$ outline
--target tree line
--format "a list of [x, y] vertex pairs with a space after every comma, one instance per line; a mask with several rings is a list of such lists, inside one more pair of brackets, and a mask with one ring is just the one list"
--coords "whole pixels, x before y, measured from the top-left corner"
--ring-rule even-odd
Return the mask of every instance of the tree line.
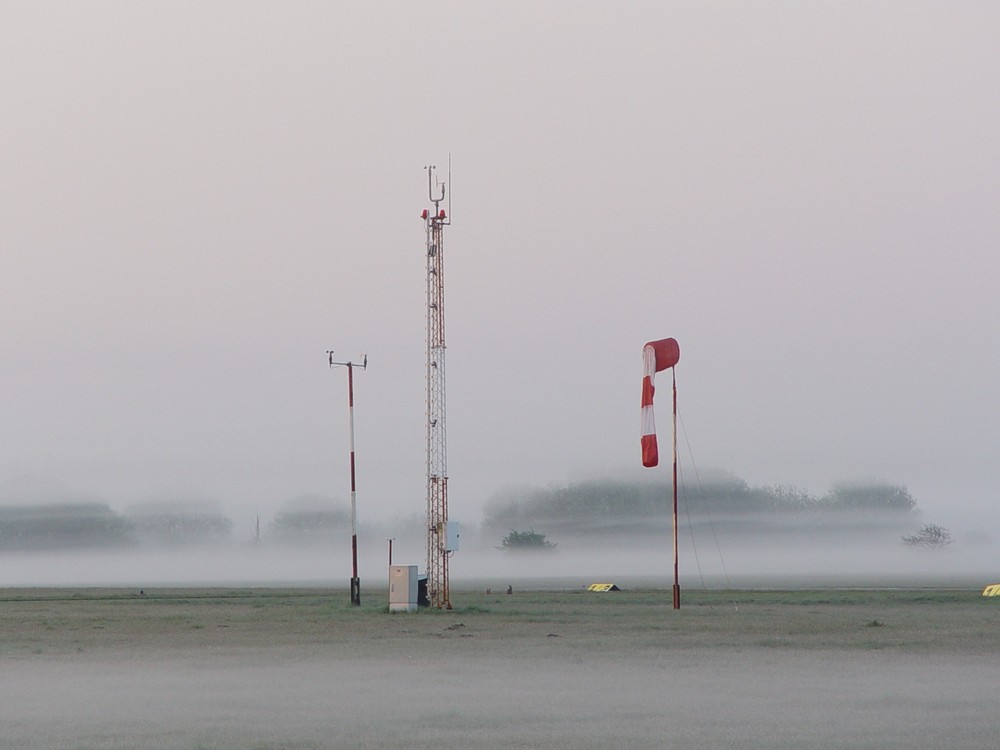
[[[715, 472], [699, 481], [682, 482], [678, 492], [680, 512], [696, 521], [740, 518], [742, 523], [777, 521], [787, 524], [790, 516], [803, 520], [811, 519], [825, 523], [852, 523], [864, 516], [866, 524], [874, 516], [900, 520], [916, 512], [917, 502], [904, 485], [874, 480], [839, 482], [821, 495], [815, 495], [803, 489], [788, 485], [751, 486], [745, 480], [727, 473]], [[610, 479], [579, 482], [559, 487], [510, 489], [494, 497], [484, 512], [483, 527], [488, 534], [503, 534], [512, 529], [544, 529], [550, 532], [609, 532], [630, 530], [664, 522], [671, 516], [672, 487], [669, 483]]]
[[[34, 504], [0, 505], [0, 552], [73, 549], [186, 547], [227, 545], [236, 542], [236, 525], [232, 519], [211, 504], [189, 503], [154, 503], [119, 512], [104, 503], [88, 501]], [[243, 540], [280, 544], [305, 544], [328, 541], [351, 526], [348, 511], [323, 499], [309, 497], [308, 502], [291, 501], [262, 528], [251, 531], [248, 523]]]

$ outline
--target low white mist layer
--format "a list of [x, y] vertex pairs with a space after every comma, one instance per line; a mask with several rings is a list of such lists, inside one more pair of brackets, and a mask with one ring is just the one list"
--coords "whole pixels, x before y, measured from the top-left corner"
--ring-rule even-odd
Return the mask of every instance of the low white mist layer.
[[[879, 544], [825, 539], [756, 539], [716, 546], [710, 537], [693, 546], [690, 539], [682, 539], [679, 567], [682, 587], [822, 585], [906, 585], [916, 582], [961, 581], [976, 585], [1000, 578], [1000, 569], [992, 545], [950, 545], [941, 549], [911, 549], [892, 539]], [[346, 588], [352, 573], [349, 539], [346, 545], [231, 547], [220, 549], [163, 549], [144, 551], [59, 552], [6, 554], [0, 557], [0, 586], [122, 586], [149, 587], [160, 585], [327, 585]], [[562, 540], [553, 551], [508, 553], [487, 544], [469, 544], [450, 558], [451, 577], [456, 586], [483, 585], [574, 586], [597, 582], [611, 582], [631, 586], [669, 586], [672, 580], [672, 549], [669, 539], [629, 544], [617, 539], [590, 538]], [[363, 590], [384, 594], [388, 575], [388, 541], [364, 539], [359, 543], [359, 572]], [[393, 563], [426, 566], [423, 547], [412, 540], [395, 544]]]

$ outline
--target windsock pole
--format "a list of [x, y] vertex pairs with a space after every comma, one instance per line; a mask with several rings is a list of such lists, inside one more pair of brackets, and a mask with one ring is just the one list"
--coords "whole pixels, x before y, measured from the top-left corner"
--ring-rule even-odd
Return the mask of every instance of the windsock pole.
[[672, 514], [673, 524], [673, 609], [680, 609], [679, 559], [678, 544], [678, 459], [677, 436], [677, 394], [675, 370], [671, 367], [673, 391], [673, 472], [673, 510]]
[[647, 342], [643, 349], [643, 372], [641, 410], [641, 434], [642, 464], [646, 467], [655, 467], [658, 463], [658, 452], [654, 418], [653, 414], [654, 382], [655, 373], [667, 369], [672, 370], [672, 433], [673, 437], [672, 454], [673, 461], [672, 478], [673, 490], [672, 507], [673, 573], [673, 609], [680, 609], [679, 559], [678, 544], [678, 456], [677, 433], [677, 395], [675, 367], [681, 354], [676, 339], [668, 338], [662, 340]]

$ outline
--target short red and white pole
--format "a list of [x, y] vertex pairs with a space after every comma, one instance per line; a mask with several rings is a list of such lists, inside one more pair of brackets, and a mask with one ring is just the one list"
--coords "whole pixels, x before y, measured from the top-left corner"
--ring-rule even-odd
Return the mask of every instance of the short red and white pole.
[[358, 568], [357, 522], [356, 479], [354, 413], [353, 370], [356, 365], [366, 370], [367, 362], [367, 356], [365, 356], [362, 365], [357, 365], [351, 361], [345, 362], [333, 362], [333, 350], [328, 350], [330, 366], [346, 366], [348, 371], [349, 423], [350, 474], [351, 494], [352, 559], [352, 576], [350, 582], [350, 596], [352, 605], [360, 607], [360, 582]]

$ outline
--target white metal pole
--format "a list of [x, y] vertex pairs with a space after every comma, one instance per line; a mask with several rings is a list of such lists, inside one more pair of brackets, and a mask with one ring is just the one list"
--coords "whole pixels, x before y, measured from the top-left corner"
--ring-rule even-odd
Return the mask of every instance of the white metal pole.
[[675, 369], [671, 368], [672, 377], [673, 413], [672, 428], [673, 438], [673, 515], [673, 609], [680, 609], [679, 559], [678, 546], [678, 499], [677, 418], [677, 393]]

